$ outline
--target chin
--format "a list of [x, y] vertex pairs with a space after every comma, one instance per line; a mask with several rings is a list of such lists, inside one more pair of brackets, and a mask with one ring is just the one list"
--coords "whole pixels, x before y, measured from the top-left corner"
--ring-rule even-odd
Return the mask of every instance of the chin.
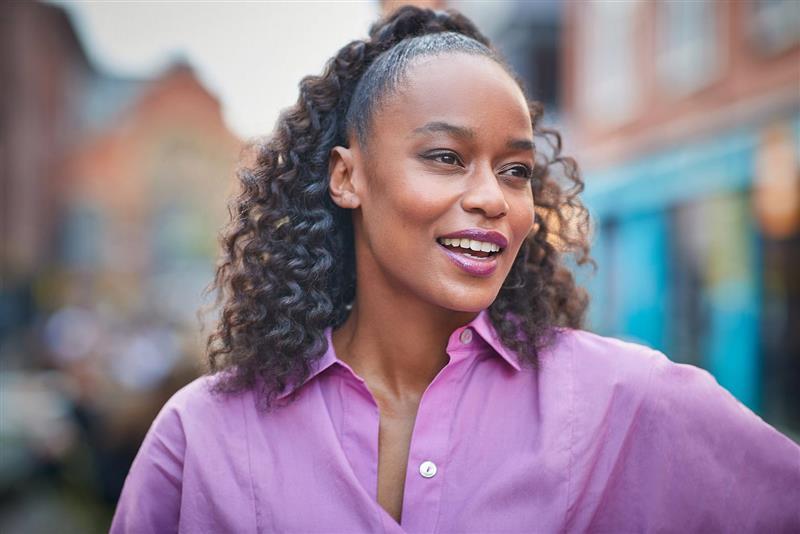
[[453, 311], [462, 312], [479, 312], [489, 307], [496, 299], [500, 288], [481, 288], [473, 286], [471, 287], [444, 287], [438, 292], [436, 305]]

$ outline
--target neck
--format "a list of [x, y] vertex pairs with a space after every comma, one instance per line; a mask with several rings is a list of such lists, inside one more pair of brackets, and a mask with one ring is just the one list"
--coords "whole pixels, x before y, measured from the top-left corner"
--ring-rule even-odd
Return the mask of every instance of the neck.
[[375, 277], [363, 276], [359, 271], [357, 281], [372, 280], [369, 284], [358, 284], [355, 303], [348, 318], [343, 325], [333, 333], [333, 343], [338, 357], [344, 361], [360, 376], [364, 379], [374, 395], [399, 401], [417, 402], [435, 376], [450, 361], [445, 349], [452, 331], [475, 318], [479, 312], [454, 312], [420, 300], [407, 290], [398, 290], [386, 283], [375, 283]]

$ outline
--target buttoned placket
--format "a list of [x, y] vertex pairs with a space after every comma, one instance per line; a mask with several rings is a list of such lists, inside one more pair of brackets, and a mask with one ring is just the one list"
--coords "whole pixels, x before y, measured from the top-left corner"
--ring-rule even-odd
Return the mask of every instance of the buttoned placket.
[[[459, 328], [451, 335], [447, 349], [450, 360], [431, 382], [421, 397], [411, 439], [404, 488], [401, 526], [406, 532], [434, 531], [443, 487], [446, 477], [452, 424], [463, 381], [470, 367], [468, 360], [474, 363], [475, 359], [467, 358], [477, 352], [476, 335], [471, 327]], [[349, 366], [343, 365], [340, 371], [345, 377], [339, 387], [351, 389], [348, 396], [342, 393], [348, 400], [344, 405], [342, 444], [356, 477], [375, 501], [378, 513], [385, 514], [377, 502], [377, 477], [380, 416], [378, 405], [364, 381]]]
[[451, 441], [451, 430], [464, 379], [475, 359], [468, 359], [476, 352], [474, 331], [470, 326], [457, 330], [451, 335], [447, 349], [450, 360], [429, 385], [421, 398], [411, 440], [405, 483], [401, 526], [408, 532], [431, 532], [435, 530], [443, 488], [446, 481]]

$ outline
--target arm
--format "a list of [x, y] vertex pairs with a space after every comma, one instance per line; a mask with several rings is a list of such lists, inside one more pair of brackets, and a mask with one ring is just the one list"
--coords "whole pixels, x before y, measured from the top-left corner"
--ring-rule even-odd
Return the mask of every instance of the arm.
[[610, 481], [612, 486], [622, 490], [618, 497], [607, 501], [596, 519], [595, 527], [613, 526], [611, 518], [625, 516], [646, 531], [798, 532], [800, 524], [800, 447], [766, 423], [739, 402], [706, 371], [690, 365], [675, 364], [658, 353], [647, 385], [641, 407], [622, 455], [625, 459]]
[[186, 445], [185, 435], [179, 413], [172, 402], [168, 402], [155, 419], [142, 444], [127, 476], [113, 519], [110, 530], [110, 534], [133, 534], [177, 532], [180, 513], [183, 471], [183, 462]]

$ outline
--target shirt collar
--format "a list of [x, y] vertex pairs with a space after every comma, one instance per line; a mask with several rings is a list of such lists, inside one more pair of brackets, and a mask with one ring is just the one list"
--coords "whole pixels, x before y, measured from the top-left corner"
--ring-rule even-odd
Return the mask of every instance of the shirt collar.
[[498, 333], [490, 320], [488, 310], [482, 310], [479, 314], [472, 322], [457, 330], [460, 331], [471, 326], [479, 336], [492, 348], [495, 353], [499, 355], [516, 371], [520, 371], [521, 369], [518, 355], [503, 344]]
[[[494, 326], [491, 321], [487, 310], [482, 310], [474, 319], [467, 324], [457, 329], [451, 334], [447, 349], [448, 353], [459, 351], [465, 346], [460, 340], [464, 331], [471, 328], [492, 350], [492, 352], [498, 355], [517, 372], [521, 370], [518, 355], [503, 344]], [[348, 365], [336, 356], [332, 341], [332, 327], [327, 327], [324, 333], [327, 344], [327, 350], [319, 360], [315, 363], [311, 372], [301, 385], [294, 389], [290, 383], [276, 398], [281, 399], [289, 395], [293, 390], [298, 389], [333, 365], [338, 364], [352, 371]]]

